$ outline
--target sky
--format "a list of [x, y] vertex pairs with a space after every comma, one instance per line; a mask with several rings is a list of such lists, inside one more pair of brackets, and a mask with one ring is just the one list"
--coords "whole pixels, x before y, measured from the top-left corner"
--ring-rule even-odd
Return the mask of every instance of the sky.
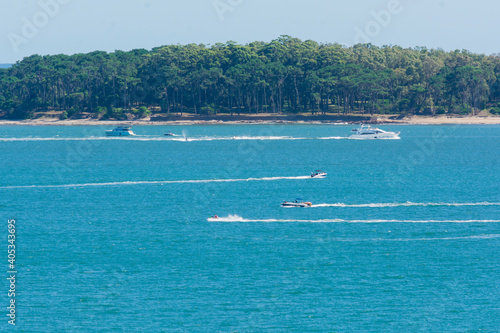
[[86, 53], [98, 50], [112, 52], [116, 50], [149, 49], [163, 45], [192, 43], [212, 45], [218, 42], [224, 43], [231, 40], [243, 44], [255, 41], [270, 41], [284, 35], [325, 43], [338, 43], [348, 46], [361, 42], [377, 45], [399, 45], [405, 47], [424, 46], [428, 48], [441, 48], [447, 51], [464, 49], [477, 53], [493, 54], [500, 53], [500, 22], [497, 17], [500, 12], [500, 0], [286, 0], [52, 0], [0, 0], [0, 55], [0, 63], [13, 63], [33, 54], [44, 55]]

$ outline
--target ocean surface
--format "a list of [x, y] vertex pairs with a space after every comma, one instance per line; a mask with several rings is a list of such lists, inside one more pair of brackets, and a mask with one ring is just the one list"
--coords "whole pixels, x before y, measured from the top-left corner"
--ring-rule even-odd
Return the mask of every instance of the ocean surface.
[[[401, 131], [401, 140], [349, 140], [351, 125], [215, 125], [211, 126], [134, 126], [135, 138], [106, 138], [104, 131], [114, 127], [0, 126], [0, 216], [4, 223], [1, 248], [7, 249], [7, 219], [16, 218], [17, 330], [31, 332], [102, 331], [241, 332], [500, 332], [500, 126], [380, 126], [386, 130]], [[311, 208], [281, 208], [280, 203], [298, 198], [314, 203]], [[310, 179], [309, 174], [319, 168], [329, 173], [326, 179]], [[6, 309], [8, 284], [3, 282], [2, 308]], [[11, 329], [5, 309], [0, 330]], [[4, 268], [7, 276], [7, 255], [4, 251]], [[168, 130], [180, 136], [164, 137]]]

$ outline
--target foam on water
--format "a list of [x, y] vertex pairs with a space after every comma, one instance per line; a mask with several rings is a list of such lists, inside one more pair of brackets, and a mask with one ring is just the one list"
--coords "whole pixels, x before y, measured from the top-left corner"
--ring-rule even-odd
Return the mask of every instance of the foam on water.
[[402, 138], [398, 137], [395, 137], [391, 138], [379, 138], [375, 139], [367, 138], [350, 138], [348, 139], [355, 140], [367, 141], [370, 140], [368, 141], [375, 140], [399, 140]]
[[416, 242], [423, 241], [421, 242], [436, 241], [459, 240], [484, 240], [500, 238], [500, 234], [484, 234], [480, 235], [463, 236], [451, 237], [434, 237], [412, 238], [330, 238], [331, 241], [336, 242]]
[[0, 142], [26, 142], [49, 141], [93, 141], [100, 140], [111, 141], [115, 140], [136, 141], [154, 141], [177, 142], [189, 142], [212, 141], [250, 141], [254, 140], [256, 141], [289, 140], [333, 140], [350, 139], [347, 137], [309, 137], [273, 136], [216, 136], [194, 137], [182, 136], [169, 137], [145, 135], [137, 135], [135, 136], [113, 137], [42, 137], [7, 138], [0, 138]]
[[464, 236], [456, 237], [439, 237], [431, 238], [433, 237], [419, 238], [409, 238], [387, 239], [374, 239], [374, 241], [379, 241], [377, 240], [384, 241], [406, 242], [419, 241], [425, 241], [448, 240], [472, 240], [493, 239], [500, 238], [500, 234], [485, 234], [481, 235]]
[[323, 140], [338, 140], [349, 139], [348, 137], [344, 137], [335, 136], [331, 137], [320, 137], [316, 139]]
[[379, 203], [357, 204], [347, 204], [343, 203], [327, 204], [328, 203], [312, 205], [311, 207], [317, 208], [326, 207], [331, 207], [354, 208], [376, 208], [409, 207], [421, 207], [436, 206], [434, 207], [447, 206], [457, 207], [464, 206], [500, 206], [500, 202], [490, 202], [468, 203], [419, 203], [408, 202], [404, 203]]
[[225, 136], [221, 137], [191, 137], [179, 138], [169, 139], [172, 141], [196, 142], [197, 141], [228, 141], [232, 140], [249, 141], [254, 140], [258, 141], [277, 140], [299, 140], [312, 139], [310, 138], [299, 138], [284, 136], [234, 136], [230, 137]]
[[247, 219], [237, 215], [230, 215], [226, 217], [213, 218], [213, 217], [207, 219], [207, 221], [212, 222], [240, 222], [263, 223], [285, 223], [289, 222], [296, 223], [500, 223], [500, 220], [397, 220], [399, 219], [391, 220], [383, 219], [359, 220], [355, 219], [351, 220], [335, 219], [302, 220], [296, 219]]
[[264, 181], [289, 180], [298, 180], [313, 179], [309, 176], [297, 176], [293, 177], [265, 177], [257, 178], [235, 179], [218, 179], [196, 180], [172, 180], [150, 181], [135, 181], [115, 182], [95, 183], [73, 184], [47, 185], [33, 185], [11, 186], [1, 186], [0, 189], [16, 189], [39, 188], [60, 188], [83, 187], [94, 187], [117, 186], [146, 185], [180, 184], [199, 183], [235, 182]]

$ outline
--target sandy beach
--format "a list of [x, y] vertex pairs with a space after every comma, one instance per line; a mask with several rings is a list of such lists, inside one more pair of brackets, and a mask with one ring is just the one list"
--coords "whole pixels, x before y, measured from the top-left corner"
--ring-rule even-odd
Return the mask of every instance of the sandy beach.
[[431, 125], [448, 124], [482, 124], [493, 125], [500, 124], [500, 117], [496, 117], [492, 116], [484, 117], [475, 116], [471, 117], [448, 117], [450, 116], [442, 117], [429, 117], [415, 116], [413, 117], [402, 121], [402, 123], [413, 124]]
[[235, 116], [224, 115], [218, 116], [194, 116], [190, 115], [181, 117], [177, 116], [166, 119], [160, 117], [131, 120], [100, 120], [88, 118], [60, 120], [56, 118], [43, 118], [24, 120], [0, 120], [0, 126], [4, 125], [59, 126], [76, 126], [87, 125], [91, 126], [144, 125], [160, 126], [171, 125], [204, 125], [227, 124], [265, 124], [282, 123], [298, 124], [302, 123], [307, 124], [356, 124], [360, 123], [379, 124], [406, 124], [415, 125], [468, 124], [475, 125], [479, 124], [494, 125], [500, 124], [500, 116], [466, 116], [462, 117], [444, 116], [435, 117], [423, 116], [414, 116], [395, 120], [394, 116], [379, 115], [371, 117], [357, 116], [349, 116], [327, 115], [320, 116], [302, 115], [285, 115], [259, 114], [257, 115]]

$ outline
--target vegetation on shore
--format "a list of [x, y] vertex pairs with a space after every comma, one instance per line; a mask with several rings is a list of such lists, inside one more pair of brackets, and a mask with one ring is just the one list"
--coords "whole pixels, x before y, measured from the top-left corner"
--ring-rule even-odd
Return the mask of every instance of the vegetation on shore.
[[122, 119], [128, 114], [139, 118], [148, 116], [152, 113], [213, 115], [218, 113], [239, 114], [276, 113], [320, 113], [333, 112], [344, 115], [367, 114], [425, 115], [454, 114], [476, 114], [480, 110], [488, 109], [492, 114], [500, 114], [500, 57], [472, 53], [464, 50], [448, 52], [420, 47], [407, 49], [397, 46], [376, 47], [370, 44], [359, 44], [352, 47], [299, 40], [286, 35], [267, 43], [257, 41], [244, 46], [231, 42], [209, 46], [192, 44], [162, 46], [149, 51], [143, 49], [110, 53], [96, 51], [88, 54], [42, 56], [36, 55], [26, 58], [7, 69], [0, 69], [0, 118], [25, 119], [33, 117], [34, 113], [58, 111], [62, 119], [85, 113], [99, 119]]

